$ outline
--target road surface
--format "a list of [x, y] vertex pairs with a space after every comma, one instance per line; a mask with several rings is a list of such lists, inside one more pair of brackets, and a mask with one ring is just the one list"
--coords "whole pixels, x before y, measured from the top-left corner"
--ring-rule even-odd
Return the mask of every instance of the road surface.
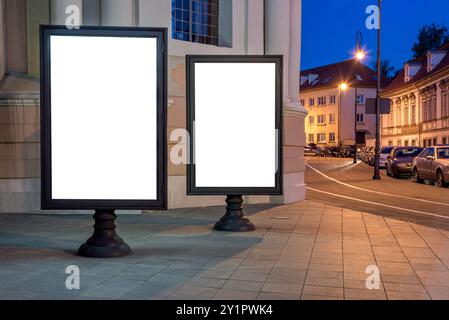
[[306, 159], [306, 173], [307, 195], [308, 199], [340, 207], [357, 210], [411, 222], [423, 224], [430, 226], [444, 226], [449, 228], [449, 189], [437, 188], [429, 183], [423, 184], [412, 183], [409, 178], [394, 179], [387, 176], [384, 169], [381, 174], [382, 180], [378, 181], [372, 180], [373, 168], [363, 163], [353, 164], [353, 159], [326, 158], [314, 157]]

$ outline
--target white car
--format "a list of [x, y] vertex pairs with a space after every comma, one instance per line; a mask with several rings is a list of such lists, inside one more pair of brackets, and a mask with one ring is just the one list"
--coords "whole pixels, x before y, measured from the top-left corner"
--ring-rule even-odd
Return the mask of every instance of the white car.
[[380, 153], [380, 159], [379, 161], [380, 165], [378, 165], [382, 168], [386, 168], [387, 164], [386, 166], [388, 156], [393, 148], [394, 147], [382, 147]]

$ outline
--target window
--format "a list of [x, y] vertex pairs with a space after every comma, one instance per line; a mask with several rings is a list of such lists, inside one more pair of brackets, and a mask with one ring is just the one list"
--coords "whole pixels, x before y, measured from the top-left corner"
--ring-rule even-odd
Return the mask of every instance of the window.
[[364, 114], [357, 114], [357, 123], [364, 123]]
[[364, 104], [365, 102], [365, 96], [363, 95], [358, 95], [357, 98], [357, 103], [360, 104]]
[[447, 137], [443, 137], [442, 140], [442, 144], [445, 145], [447, 144]]
[[428, 119], [427, 105], [428, 103], [427, 99], [424, 96], [422, 103], [423, 120], [423, 121], [427, 121]]
[[317, 135], [318, 143], [326, 143], [326, 135], [325, 133], [321, 133]]
[[219, 0], [172, 0], [172, 36], [174, 39], [218, 46], [218, 42]]
[[393, 141], [388, 141], [388, 146], [392, 147], [394, 145]]
[[403, 124], [404, 126], [408, 126], [409, 124], [409, 108], [407, 105], [405, 108], [404, 106], [403, 112], [404, 110], [403, 121], [404, 123]]
[[317, 121], [319, 125], [322, 125], [326, 123], [326, 115], [318, 115], [317, 119], [318, 119]]
[[438, 154], [438, 159], [449, 159], [449, 148], [438, 148], [437, 152]]
[[440, 115], [444, 118], [449, 116], [448, 103], [448, 95], [447, 91], [443, 91], [442, 94], [442, 99], [441, 104], [442, 112], [441, 110], [442, 115]]
[[433, 138], [433, 146], [437, 146], [438, 142], [437, 143], [437, 138]]
[[397, 146], [402, 146], [402, 140], [397, 140]]
[[417, 143], [416, 139], [413, 139], [412, 142], [412, 146], [417, 146]]
[[310, 134], [309, 133], [308, 138], [309, 143], [314, 143], [314, 134]]
[[336, 104], [336, 96], [335, 95], [331, 95], [330, 98], [330, 104]]
[[427, 144], [429, 145], [427, 146], [432, 146], [432, 139], [428, 139]]
[[304, 107], [305, 107], [305, 101], [306, 100], [302, 99], [300, 101], [301, 106]]
[[404, 146], [408, 147], [409, 146], [409, 142], [407, 139], [404, 143]]
[[328, 104], [326, 102], [326, 99], [327, 101], [326, 97], [319, 97], [318, 100], [318, 105], [320, 106]]
[[397, 117], [396, 122], [397, 120], [396, 126], [402, 126], [402, 110], [401, 106], [399, 106], [397, 107], [397, 111], [396, 115]]
[[336, 115], [334, 114], [329, 114], [329, 123], [335, 123], [336, 121]]
[[336, 139], [336, 137], [335, 133], [330, 133], [329, 136], [329, 142], [334, 143]]
[[414, 103], [412, 103], [411, 110], [411, 123], [412, 125], [416, 125], [416, 104]]
[[315, 121], [313, 120], [315, 119], [314, 116], [309, 116], [309, 125], [314, 125]]
[[314, 98], [310, 98], [309, 101], [309, 106], [311, 107], [315, 105], [315, 99]]

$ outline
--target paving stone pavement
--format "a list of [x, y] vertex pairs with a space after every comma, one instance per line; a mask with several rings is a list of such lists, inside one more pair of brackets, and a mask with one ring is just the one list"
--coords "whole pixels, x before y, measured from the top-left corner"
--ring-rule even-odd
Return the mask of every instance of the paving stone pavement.
[[[261, 300], [392, 299], [449, 299], [449, 231], [446, 225], [413, 223], [386, 217], [326, 205], [309, 201], [282, 206], [255, 205], [246, 207], [246, 213], [257, 226], [257, 231], [248, 233], [227, 233], [210, 230], [225, 211], [222, 207], [174, 210], [163, 212], [148, 212], [140, 216], [119, 216], [118, 221], [118, 232], [134, 250], [131, 256], [115, 259], [91, 259], [75, 256], [76, 249], [91, 235], [92, 218], [88, 216], [0, 215], [0, 299], [180, 299]], [[80, 290], [68, 290], [65, 285], [68, 276], [65, 272], [68, 265], [77, 265], [80, 269]], [[379, 289], [367, 290], [367, 279], [371, 274], [366, 272], [369, 266], [378, 267], [380, 274]]]

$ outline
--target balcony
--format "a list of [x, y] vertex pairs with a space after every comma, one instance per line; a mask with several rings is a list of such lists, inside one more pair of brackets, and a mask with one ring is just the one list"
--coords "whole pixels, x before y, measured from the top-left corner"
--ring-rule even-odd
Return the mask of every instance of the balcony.
[[389, 136], [409, 135], [418, 134], [419, 132], [419, 125], [413, 124], [415, 125], [408, 125], [404, 126], [392, 127], [383, 128], [382, 130], [382, 134], [384, 137]]
[[445, 129], [449, 128], [449, 117], [445, 117], [443, 118], [426, 121], [421, 124], [421, 131], [424, 132], [433, 131], [438, 130]]

